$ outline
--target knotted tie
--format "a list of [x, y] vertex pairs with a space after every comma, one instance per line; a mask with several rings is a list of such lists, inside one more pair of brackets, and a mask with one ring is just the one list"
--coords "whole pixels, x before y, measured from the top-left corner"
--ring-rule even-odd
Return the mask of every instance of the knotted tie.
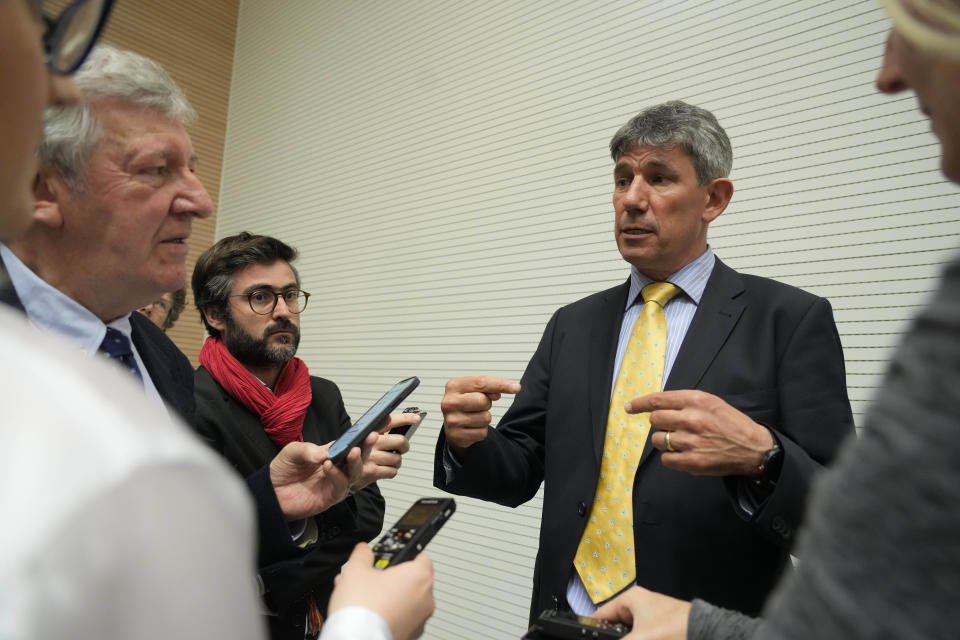
[[118, 363], [126, 370], [135, 376], [138, 380], [142, 381], [142, 376], [137, 364], [131, 348], [130, 340], [120, 331], [111, 327], [107, 327], [106, 335], [99, 348], [99, 351], [105, 354]]
[[644, 303], [626, 346], [609, 409], [603, 453], [595, 498], [590, 511], [588, 521], [575, 556], [574, 565], [593, 603], [607, 600], [635, 580], [632, 498], [631, 492], [637, 466], [650, 429], [649, 414], [627, 414], [623, 407], [627, 400], [661, 390], [666, 350], [666, 324], [663, 306], [682, 290], [671, 283], [656, 282], [644, 286], [641, 293]]

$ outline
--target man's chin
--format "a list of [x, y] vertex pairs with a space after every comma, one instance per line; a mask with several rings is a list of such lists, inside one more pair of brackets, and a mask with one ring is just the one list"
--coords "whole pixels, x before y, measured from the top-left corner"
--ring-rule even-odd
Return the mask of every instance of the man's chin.
[[271, 359], [276, 363], [285, 363], [295, 356], [298, 347], [291, 343], [290, 344], [278, 345], [273, 346], [269, 351]]

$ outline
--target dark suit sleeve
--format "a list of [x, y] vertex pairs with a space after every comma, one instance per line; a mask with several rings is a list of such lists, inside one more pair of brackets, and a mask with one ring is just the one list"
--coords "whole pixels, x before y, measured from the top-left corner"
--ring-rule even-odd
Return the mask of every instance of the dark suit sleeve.
[[293, 541], [291, 531], [282, 512], [269, 476], [269, 465], [264, 465], [261, 469], [246, 477], [245, 481], [254, 500], [256, 509], [258, 536], [258, 566], [263, 567], [297, 555], [301, 552]]
[[778, 546], [787, 549], [792, 545], [794, 534], [801, 523], [812, 478], [832, 461], [843, 440], [854, 432], [853, 419], [846, 390], [845, 368], [841, 344], [829, 302], [822, 298], [817, 298], [800, 319], [795, 330], [787, 341], [778, 372], [778, 398], [781, 409], [778, 423], [765, 425], [775, 433], [784, 451], [783, 465], [776, 485], [771, 494], [754, 514], [753, 520], [761, 532]]
[[242, 465], [236, 460], [231, 460], [227, 453], [227, 443], [224, 429], [229, 429], [231, 425], [223, 425], [224, 407], [217, 404], [222, 404], [220, 389], [204, 369], [200, 367], [195, 374], [196, 413], [191, 425], [200, 438], [219, 454], [225, 457], [244, 478], [255, 504], [258, 534], [258, 567], [297, 555], [300, 551], [292, 539], [291, 530], [281, 509], [269, 476], [269, 461], [265, 464], [251, 462], [247, 465]]
[[435, 454], [434, 486], [456, 495], [464, 495], [516, 508], [536, 494], [544, 478], [545, 429], [549, 388], [550, 359], [557, 333], [558, 310], [551, 319], [521, 379], [521, 390], [497, 427], [489, 429], [487, 437], [467, 448], [462, 455], [462, 463], [448, 483], [442, 457], [447, 443], [441, 428]]

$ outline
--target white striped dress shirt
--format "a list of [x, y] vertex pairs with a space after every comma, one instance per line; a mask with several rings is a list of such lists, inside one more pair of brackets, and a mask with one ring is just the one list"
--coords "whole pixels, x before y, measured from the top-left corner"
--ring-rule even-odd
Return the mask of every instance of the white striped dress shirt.
[[[715, 257], [709, 245], [705, 252], [665, 280], [680, 288], [682, 292], [667, 302], [664, 311], [667, 324], [667, 344], [663, 380], [667, 382], [678, 352], [695, 313], [715, 264]], [[643, 306], [643, 301], [640, 295], [643, 287], [655, 281], [638, 271], [636, 267], [631, 267], [631, 275], [626, 307], [620, 331], [610, 390], [611, 398], [629, 336]], [[580, 615], [590, 615], [599, 607], [591, 601], [577, 572], [571, 564], [571, 575], [566, 594], [568, 602], [574, 612]]]

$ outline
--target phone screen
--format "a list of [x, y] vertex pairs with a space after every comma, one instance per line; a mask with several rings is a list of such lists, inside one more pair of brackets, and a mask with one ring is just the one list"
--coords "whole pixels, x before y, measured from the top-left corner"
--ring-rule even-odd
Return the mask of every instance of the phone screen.
[[371, 432], [376, 429], [386, 416], [419, 385], [419, 378], [411, 377], [398, 383], [384, 395], [372, 406], [345, 432], [330, 447], [328, 455], [335, 463], [339, 463], [347, 454], [351, 448], [358, 445]]

